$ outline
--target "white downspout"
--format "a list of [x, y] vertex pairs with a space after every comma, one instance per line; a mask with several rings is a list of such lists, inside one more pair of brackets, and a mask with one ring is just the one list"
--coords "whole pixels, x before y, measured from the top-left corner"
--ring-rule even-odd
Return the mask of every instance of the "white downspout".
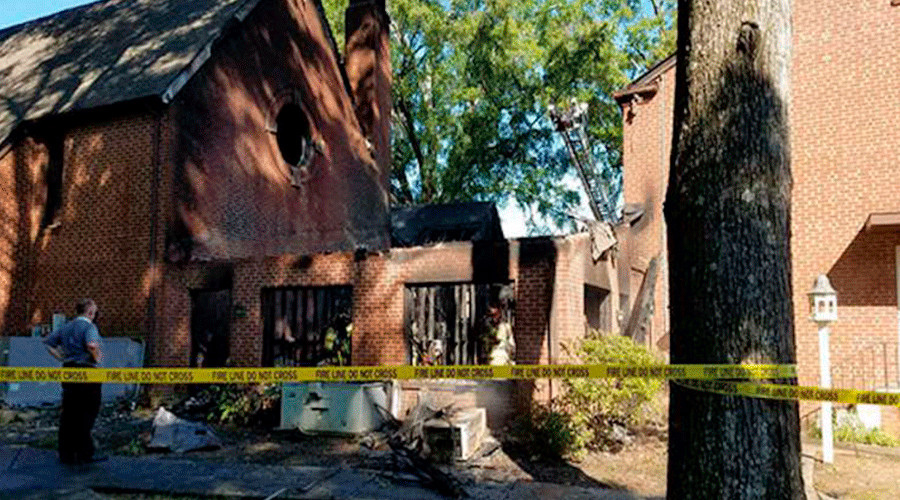
[[897, 357], [895, 362], [897, 365], [897, 382], [900, 387], [900, 246], [895, 246], [895, 273], [897, 297]]

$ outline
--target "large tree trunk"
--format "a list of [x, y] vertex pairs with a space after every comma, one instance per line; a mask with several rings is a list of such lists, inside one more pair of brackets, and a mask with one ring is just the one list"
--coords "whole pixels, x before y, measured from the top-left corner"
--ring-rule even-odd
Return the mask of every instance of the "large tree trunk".
[[[789, 232], [790, 176], [789, 122], [789, 66], [791, 53], [790, 0], [738, 0], [718, 1], [680, 0], [674, 136], [670, 180], [665, 209], [669, 242], [671, 306], [671, 358], [673, 363], [794, 363], [796, 358], [792, 323]], [[797, 403], [708, 394], [673, 384], [671, 393], [668, 483], [668, 499], [804, 498], [799, 459], [799, 423]]]

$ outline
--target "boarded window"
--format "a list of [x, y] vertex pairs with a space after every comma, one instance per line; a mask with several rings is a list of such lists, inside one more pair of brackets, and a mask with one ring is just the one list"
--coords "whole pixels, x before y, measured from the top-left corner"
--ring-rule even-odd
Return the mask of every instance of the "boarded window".
[[489, 304], [499, 305], [506, 321], [512, 322], [514, 308], [512, 302], [512, 286], [503, 284], [487, 284], [457, 283], [450, 284], [410, 285], [405, 289], [405, 330], [409, 348], [409, 360], [412, 365], [430, 364], [467, 365], [484, 363], [486, 355], [482, 341]]
[[348, 286], [327, 287], [300, 287], [264, 289], [262, 296], [262, 310], [264, 325], [263, 366], [306, 366], [351, 365], [352, 305], [352, 288]]

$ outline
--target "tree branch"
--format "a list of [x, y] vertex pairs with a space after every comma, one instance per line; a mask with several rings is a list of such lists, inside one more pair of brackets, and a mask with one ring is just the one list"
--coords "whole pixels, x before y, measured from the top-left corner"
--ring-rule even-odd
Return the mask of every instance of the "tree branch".
[[402, 117], [402, 124], [409, 140], [410, 145], [419, 167], [420, 177], [422, 185], [421, 196], [421, 201], [425, 203], [431, 202], [434, 192], [433, 180], [427, 170], [426, 159], [422, 149], [420, 141], [414, 127], [414, 120], [410, 109], [405, 99], [401, 95], [397, 101], [397, 106]]

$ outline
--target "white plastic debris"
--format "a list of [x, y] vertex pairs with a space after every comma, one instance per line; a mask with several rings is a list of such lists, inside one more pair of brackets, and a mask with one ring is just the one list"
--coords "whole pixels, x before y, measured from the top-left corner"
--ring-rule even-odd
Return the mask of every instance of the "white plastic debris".
[[153, 435], [147, 449], [156, 450], [167, 450], [178, 453], [182, 453], [190, 451], [216, 449], [221, 447], [221, 442], [208, 426], [204, 424], [185, 420], [178, 417], [161, 406], [157, 411], [153, 421]]

